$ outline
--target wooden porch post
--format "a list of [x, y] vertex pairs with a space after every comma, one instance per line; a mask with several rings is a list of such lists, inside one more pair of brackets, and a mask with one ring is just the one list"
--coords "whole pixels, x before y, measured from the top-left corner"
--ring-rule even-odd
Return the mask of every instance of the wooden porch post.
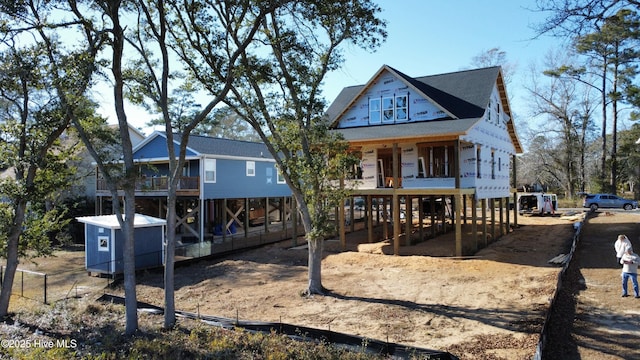
[[350, 200], [350, 232], [354, 232], [355, 230], [355, 211], [354, 207], [355, 203], [355, 198], [352, 196], [351, 196], [349, 202]]
[[205, 212], [205, 201], [201, 199], [198, 199], [198, 202], [199, 212], [198, 216], [200, 220], [199, 225], [199, 233], [200, 231], [199, 242], [203, 243], [205, 239], [205, 223], [206, 219]]
[[245, 214], [245, 220], [243, 226], [245, 235], [243, 237], [248, 238], [249, 231], [250, 215], [250, 200], [249, 198], [245, 198], [245, 210], [244, 208]]
[[462, 233], [461, 204], [460, 206], [461, 200], [461, 193], [454, 194], [455, 221], [455, 233], [456, 255], [461, 257], [463, 254]]
[[393, 187], [392, 207], [393, 209], [393, 229], [394, 255], [399, 255], [400, 225], [400, 210], [399, 197], [397, 193], [398, 186], [399, 180], [398, 155], [398, 144], [393, 142], [392, 157]]
[[368, 235], [368, 242], [371, 243], [373, 242], [373, 215], [372, 200], [371, 195], [367, 195], [366, 198], [366, 212]]
[[505, 201], [506, 205], [505, 204], [506, 226], [506, 231], [507, 235], [509, 233], [511, 228], [510, 225], [509, 203], [509, 197], [506, 197], [504, 201]]
[[405, 245], [407, 246], [411, 245], [412, 223], [412, 197], [410, 196], [405, 196]]
[[423, 228], [424, 222], [423, 218], [424, 216], [423, 201], [423, 197], [419, 195], [418, 200], [418, 208], [419, 228], [419, 242], [424, 241], [424, 232]]
[[491, 198], [490, 200], [491, 218], [491, 240], [492, 242], [496, 240], [495, 223], [495, 198]]
[[488, 243], [488, 239], [487, 238], [488, 234], [487, 229], [487, 202], [486, 198], [481, 200], [482, 210], [483, 228], [482, 233], [483, 243], [484, 247], [486, 247]]
[[399, 197], [394, 189], [392, 200], [393, 230], [393, 239], [394, 255], [399, 255], [400, 239], [400, 226], [401, 228], [400, 219], [400, 210]]
[[287, 227], [286, 220], [287, 214], [286, 197], [283, 196], [281, 199], [280, 214], [280, 220], [282, 224], [282, 231], [285, 232]]
[[477, 201], [475, 193], [471, 196], [471, 206], [472, 214], [471, 212], [472, 221], [471, 225], [472, 239], [474, 248], [474, 252], [478, 250], [478, 244], [477, 223]]
[[504, 221], [504, 207], [503, 209], [504, 203], [504, 199], [505, 198], [501, 197], [498, 200], [499, 208], [499, 212], [500, 232], [500, 236], [506, 235], [505, 234], [505, 227], [506, 221]]
[[513, 194], [514, 206], [513, 212], [514, 216], [514, 227], [517, 228], [518, 226], [518, 211], [517, 192], [517, 186], [516, 171], [517, 163], [516, 156], [512, 154], [512, 159], [513, 169], [512, 173], [513, 185], [512, 185], [515, 190], [516, 190]]
[[265, 200], [264, 219], [264, 227], [265, 233], [268, 233], [269, 231], [269, 220], [270, 210], [269, 201], [269, 197], [266, 197]]
[[389, 239], [388, 224], [389, 215], [387, 211], [387, 202], [388, 204], [387, 196], [386, 196], [382, 198], [383, 211], [382, 215], [383, 229], [384, 239]]
[[227, 227], [226, 228], [227, 220], [227, 199], [225, 198], [223, 199], [222, 200], [223, 204], [222, 209], [222, 232], [223, 242], [225, 242], [226, 241]]
[[462, 215], [464, 222], [465, 226], [467, 223], [467, 214], [466, 210], [467, 204], [467, 196], [468, 195], [464, 194], [462, 196]]
[[[341, 247], [343, 251], [346, 250], [345, 219], [345, 208], [344, 201], [342, 198], [338, 207], [339, 221], [339, 235]], [[344, 189], [344, 177], [340, 177], [340, 189]]]
[[291, 213], [292, 229], [293, 233], [292, 238], [294, 247], [297, 246], [298, 228], [298, 217], [297, 202], [295, 196], [291, 196]]
[[[431, 238], [435, 238], [436, 234], [436, 227], [435, 218], [436, 214], [435, 207], [435, 200], [434, 196], [430, 196], [430, 210], [431, 230]], [[443, 205], [444, 203], [444, 196], [443, 198]]]

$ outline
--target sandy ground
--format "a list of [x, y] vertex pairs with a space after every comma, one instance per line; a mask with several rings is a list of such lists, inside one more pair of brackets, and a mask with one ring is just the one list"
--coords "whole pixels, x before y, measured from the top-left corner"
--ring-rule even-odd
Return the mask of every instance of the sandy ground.
[[[328, 296], [299, 297], [307, 282], [307, 250], [290, 248], [290, 241], [216, 260], [203, 261], [176, 269], [176, 304], [178, 309], [243, 320], [282, 322], [359, 335], [375, 339], [435, 350], [448, 351], [462, 359], [530, 359], [535, 352], [541, 328], [557, 284], [560, 267], [548, 263], [549, 259], [566, 252], [573, 233], [573, 218], [548, 217], [519, 217], [519, 227], [471, 257], [464, 259], [455, 258], [452, 232], [413, 246], [402, 246], [400, 256], [384, 255], [393, 252], [389, 242], [367, 244], [361, 233], [348, 236], [347, 251], [342, 251], [337, 240], [327, 240], [322, 276], [324, 286], [331, 290]], [[582, 230], [580, 241], [549, 322], [549, 341], [544, 359], [640, 359], [640, 310], [640, 299], [621, 298], [620, 268], [615, 262], [613, 243], [618, 233], [628, 234], [637, 252], [640, 247], [640, 210], [626, 212], [599, 211], [588, 218]], [[107, 280], [88, 276], [84, 270], [84, 251], [56, 251], [55, 256], [22, 262], [21, 268], [47, 273], [51, 293], [49, 301], [76, 296], [96, 298], [104, 293]], [[162, 273], [158, 271], [138, 275], [138, 300], [163, 306]], [[25, 280], [25, 294], [36, 300], [12, 297], [11, 307], [29, 307], [42, 300], [41, 278], [36, 277], [38, 286], [26, 286], [34, 282]], [[122, 288], [106, 290], [122, 296]]]
[[[288, 242], [215, 260], [203, 261], [176, 269], [176, 309], [202, 314], [256, 321], [281, 322], [347, 333], [412, 346], [450, 352], [462, 359], [529, 358], [533, 356], [550, 301], [556, 286], [560, 268], [547, 261], [566, 251], [574, 232], [573, 221], [559, 216], [535, 217], [518, 217], [519, 227], [469, 258], [453, 258], [454, 244], [452, 233], [411, 246], [402, 246], [400, 256], [384, 255], [393, 250], [389, 242], [363, 243], [362, 233], [348, 236], [348, 251], [340, 251], [338, 240], [327, 240], [325, 247], [322, 274], [323, 285], [331, 291], [327, 296], [300, 297], [300, 293], [307, 285], [307, 249], [288, 249]], [[162, 274], [150, 272], [138, 278], [138, 300], [163, 306]]]

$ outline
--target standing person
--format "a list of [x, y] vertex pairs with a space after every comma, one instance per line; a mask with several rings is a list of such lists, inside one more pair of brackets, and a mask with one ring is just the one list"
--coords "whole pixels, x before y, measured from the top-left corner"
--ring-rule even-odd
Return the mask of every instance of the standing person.
[[632, 251], [632, 245], [630, 241], [626, 235], [620, 234], [617, 239], [614, 245], [615, 251], [616, 251], [617, 263], [621, 263], [621, 259], [624, 254], [626, 253], [627, 249], [631, 249]]
[[629, 248], [622, 256], [620, 262], [623, 265], [622, 270], [622, 297], [627, 297], [628, 295], [627, 287], [628, 279], [631, 278], [633, 284], [633, 288], [635, 296], [635, 298], [640, 298], [640, 293], [639, 293], [637, 277], [638, 265], [638, 255], [636, 254]]

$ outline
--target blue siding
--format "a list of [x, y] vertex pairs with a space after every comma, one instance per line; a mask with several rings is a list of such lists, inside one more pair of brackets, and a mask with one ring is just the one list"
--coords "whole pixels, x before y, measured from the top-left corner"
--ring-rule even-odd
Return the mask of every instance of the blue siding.
[[136, 269], [160, 266], [163, 264], [162, 237], [163, 227], [146, 227], [144, 228], [139, 228], [135, 230], [136, 244], [135, 243], [136, 261]]
[[[135, 228], [135, 237], [136, 269], [141, 269], [159, 266], [163, 265], [162, 242], [162, 235], [163, 227], [155, 227]], [[115, 248], [116, 252], [115, 259], [115, 273], [122, 273], [124, 270], [123, 257], [124, 235], [120, 229], [116, 229], [116, 235]]]
[[277, 174], [275, 163], [255, 161], [255, 176], [246, 176], [246, 161], [242, 160], [216, 159], [216, 183], [204, 183], [204, 199], [241, 198], [282, 197], [291, 195], [289, 187], [285, 184], [277, 184]]
[[[87, 270], [106, 273], [110, 272], [110, 259], [113, 242], [111, 238], [111, 229], [105, 228], [102, 233], [99, 233], [100, 226], [86, 224], [86, 241], [87, 245], [85, 250], [86, 258]], [[98, 251], [99, 245], [98, 238], [103, 236], [107, 237], [109, 240], [109, 251]]]
[[113, 273], [123, 273], [124, 269], [123, 262], [123, 251], [124, 241], [123, 234], [121, 229], [115, 229], [115, 235], [114, 248], [112, 251], [116, 252], [115, 253], [114, 257], [115, 261], [115, 267]]
[[[87, 270], [96, 272], [109, 273], [122, 273], [124, 269], [123, 264], [123, 255], [124, 235], [120, 229], [113, 230], [105, 228], [102, 234], [98, 232], [99, 226], [86, 224], [87, 241], [86, 254]], [[136, 244], [135, 246], [136, 258], [136, 269], [140, 269], [161, 266], [163, 265], [162, 238], [164, 227], [162, 226], [138, 228], [135, 229]], [[98, 236], [105, 236], [109, 238], [109, 251], [99, 251]], [[112, 272], [111, 263], [111, 254], [115, 251], [115, 272]], [[111, 237], [115, 233], [115, 240]]]
[[[157, 158], [167, 158], [168, 154], [166, 140], [163, 136], [157, 136], [150, 141], [141, 148], [136, 151], [133, 155], [134, 159], [139, 160]], [[195, 156], [196, 154], [188, 149], [186, 156]], [[178, 150], [176, 147], [176, 153]]]

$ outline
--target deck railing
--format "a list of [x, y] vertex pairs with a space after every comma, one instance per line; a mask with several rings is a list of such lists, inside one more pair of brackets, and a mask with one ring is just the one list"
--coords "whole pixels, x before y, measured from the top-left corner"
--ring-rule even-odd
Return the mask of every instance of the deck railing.
[[[164, 191], [168, 190], [169, 177], [163, 176], [161, 177], [155, 177], [137, 178], [135, 187], [136, 191]], [[187, 191], [195, 191], [199, 190], [199, 177], [180, 177], [178, 185], [178, 190]], [[97, 179], [97, 190], [101, 190], [104, 191], [109, 190], [105, 179]]]

